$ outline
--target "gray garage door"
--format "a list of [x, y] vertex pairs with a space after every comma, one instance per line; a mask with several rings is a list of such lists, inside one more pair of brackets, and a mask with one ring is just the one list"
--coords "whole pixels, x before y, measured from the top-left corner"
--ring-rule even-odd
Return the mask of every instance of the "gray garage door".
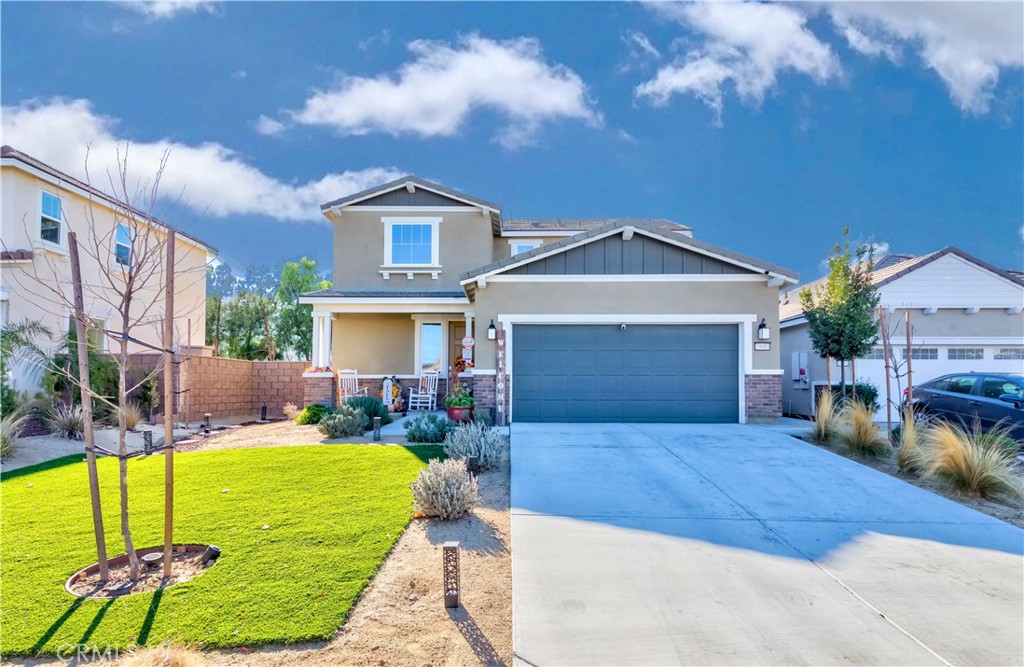
[[512, 420], [532, 422], [736, 422], [738, 418], [738, 329], [736, 325], [625, 325], [607, 325], [514, 325], [512, 340]]

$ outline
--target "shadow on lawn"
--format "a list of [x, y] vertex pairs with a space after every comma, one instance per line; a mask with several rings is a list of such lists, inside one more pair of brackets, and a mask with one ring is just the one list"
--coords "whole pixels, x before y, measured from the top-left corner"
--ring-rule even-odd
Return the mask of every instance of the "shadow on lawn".
[[146, 645], [161, 601], [164, 590], [162, 588], [155, 591], [145, 618], [141, 627], [137, 639], [137, 643], [141, 646]]
[[78, 454], [74, 454], [68, 455], [40, 463], [22, 467], [11, 470], [4, 470], [0, 476], [4, 482], [6, 481], [43, 471], [65, 466], [70, 464], [82, 462], [85, 458], [85, 452]]
[[449, 616], [471, 648], [474, 654], [481, 664], [487, 667], [502, 667], [506, 664], [474, 620], [468, 610], [461, 606], [457, 608], [447, 610]]
[[432, 459], [444, 459], [444, 450], [442, 445], [436, 444], [411, 444], [402, 446], [416, 456], [422, 463], [426, 464]]
[[97, 612], [90, 624], [81, 637], [78, 642], [79, 646], [85, 645], [97, 628], [107, 612], [114, 602], [115, 598], [109, 598]]
[[36, 655], [49, 641], [63, 625], [82, 605], [89, 598], [83, 597], [75, 598], [75, 600], [61, 616], [45, 631], [29, 651], [29, 655]]

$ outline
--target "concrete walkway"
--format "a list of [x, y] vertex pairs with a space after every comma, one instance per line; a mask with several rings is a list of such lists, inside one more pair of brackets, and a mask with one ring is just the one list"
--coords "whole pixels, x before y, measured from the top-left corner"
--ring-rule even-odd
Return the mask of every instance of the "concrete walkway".
[[514, 424], [511, 431], [514, 648], [518, 665], [803, 664], [1021, 664], [1024, 660], [1024, 531], [779, 432], [755, 426]]

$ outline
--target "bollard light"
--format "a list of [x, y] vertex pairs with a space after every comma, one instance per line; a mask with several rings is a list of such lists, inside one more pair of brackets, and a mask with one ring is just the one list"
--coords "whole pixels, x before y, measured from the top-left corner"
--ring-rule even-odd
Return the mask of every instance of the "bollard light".
[[211, 430], [211, 417], [212, 417], [211, 413], [204, 413], [204, 417], [203, 424], [205, 434], [209, 434]]
[[147, 429], [142, 432], [144, 448], [144, 452], [148, 454], [153, 451], [153, 435], [152, 430]]
[[261, 411], [261, 421], [267, 421], [267, 406], [263, 404]]
[[373, 439], [378, 442], [381, 438], [381, 417], [376, 415], [373, 419]]
[[443, 567], [444, 603], [446, 608], [456, 608], [460, 606], [459, 545], [459, 541], [448, 541], [443, 544]]

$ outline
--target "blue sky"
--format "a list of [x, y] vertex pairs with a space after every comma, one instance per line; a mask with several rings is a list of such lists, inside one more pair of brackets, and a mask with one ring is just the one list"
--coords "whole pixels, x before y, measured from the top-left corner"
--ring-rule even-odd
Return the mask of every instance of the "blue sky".
[[467, 3], [456, 4], [179, 2], [147, 4], [98, 3], [4, 3], [2, 7], [2, 89], [4, 142], [80, 176], [88, 143], [93, 181], [112, 163], [118, 142], [131, 141], [132, 174], [152, 174], [164, 150], [171, 150], [162, 190], [184, 197], [167, 219], [218, 247], [234, 269], [308, 256], [329, 264], [331, 231], [315, 205], [405, 172], [417, 174], [502, 204], [507, 217], [665, 217], [693, 226], [697, 237], [797, 270], [807, 279], [818, 276], [822, 259], [848, 219], [856, 237], [912, 254], [954, 245], [1004, 268], [1024, 267], [1023, 5], [1010, 3], [732, 5]]

